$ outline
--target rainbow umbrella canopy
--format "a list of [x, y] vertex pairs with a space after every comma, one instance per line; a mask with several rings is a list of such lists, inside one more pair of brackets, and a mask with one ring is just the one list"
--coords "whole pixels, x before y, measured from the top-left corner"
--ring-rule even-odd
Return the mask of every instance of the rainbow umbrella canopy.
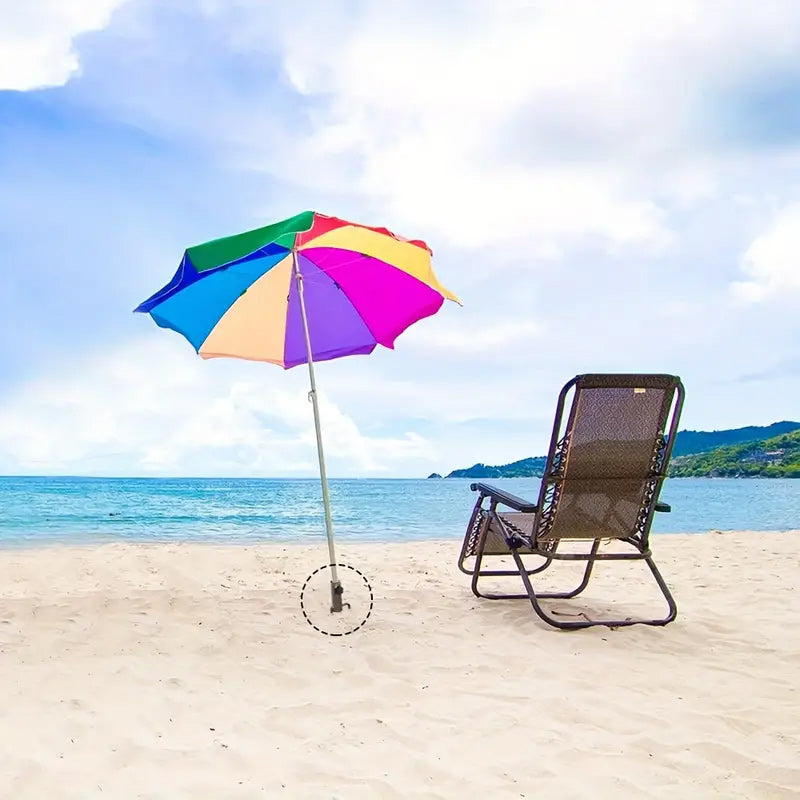
[[186, 338], [202, 358], [229, 357], [278, 364], [286, 369], [308, 363], [331, 569], [331, 611], [342, 611], [342, 590], [338, 577], [313, 362], [372, 352], [378, 344], [392, 349], [396, 338], [413, 323], [437, 312], [445, 300], [460, 301], [437, 280], [431, 265], [431, 250], [423, 241], [403, 239], [384, 228], [370, 227], [309, 211], [275, 224], [187, 248], [172, 280], [134, 310], [149, 314], [159, 326], [175, 330]]

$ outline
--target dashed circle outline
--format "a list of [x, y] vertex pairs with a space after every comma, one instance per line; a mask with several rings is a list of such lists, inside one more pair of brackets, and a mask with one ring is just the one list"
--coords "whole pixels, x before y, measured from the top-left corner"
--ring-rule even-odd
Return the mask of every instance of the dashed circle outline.
[[324, 635], [335, 637], [340, 637], [349, 635], [356, 632], [364, 626], [370, 617], [374, 606], [374, 596], [372, 588], [365, 575], [358, 569], [350, 565], [342, 563], [338, 563], [335, 567], [348, 569], [354, 572], [361, 577], [369, 592], [370, 599], [368, 612], [365, 617], [358, 626], [350, 630], [339, 633], [329, 632], [319, 627], [311, 620], [306, 612], [304, 604], [304, 595], [307, 585], [314, 576], [324, 570], [330, 569], [335, 565], [331, 564], [323, 565], [312, 572], [306, 579], [301, 589], [300, 596], [300, 604], [302, 613], [308, 624], [315, 630]]

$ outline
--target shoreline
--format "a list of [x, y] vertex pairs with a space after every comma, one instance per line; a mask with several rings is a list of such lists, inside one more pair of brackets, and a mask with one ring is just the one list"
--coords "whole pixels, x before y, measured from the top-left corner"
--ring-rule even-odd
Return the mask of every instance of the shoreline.
[[[295, 538], [255, 538], [247, 540], [233, 536], [229, 538], [154, 538], [149, 540], [132, 538], [102, 539], [92, 542], [77, 536], [72, 541], [67, 538], [48, 539], [37, 542], [31, 539], [21, 540], [0, 538], [0, 553], [63, 549], [68, 550], [90, 550], [115, 547], [189, 547], [193, 546], [227, 548], [279, 548], [320, 549], [324, 554], [326, 546], [326, 536], [322, 533], [312, 541], [299, 541], [307, 533]], [[387, 546], [408, 547], [433, 544], [459, 546], [463, 539], [463, 533], [454, 536], [412, 537], [404, 539], [356, 537], [336, 534], [336, 547], [376, 547]], [[716, 535], [800, 535], [800, 529], [790, 528], [769, 529], [712, 529], [697, 531], [651, 531], [650, 536], [651, 541], [675, 537], [692, 537]]]

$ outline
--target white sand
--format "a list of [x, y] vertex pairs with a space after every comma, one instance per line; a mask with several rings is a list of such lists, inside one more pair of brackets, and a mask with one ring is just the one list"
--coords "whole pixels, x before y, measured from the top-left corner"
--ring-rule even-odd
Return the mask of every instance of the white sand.
[[[787, 798], [800, 796], [800, 602], [796, 588], [800, 558], [800, 532], [657, 536], [653, 552], [679, 603], [679, 618], [670, 626], [559, 632], [544, 625], [524, 602], [477, 601], [454, 564], [459, 543], [342, 546], [341, 558], [366, 572], [375, 590], [375, 611], [363, 630], [341, 639], [322, 636], [305, 623], [298, 602], [301, 581], [324, 560], [324, 547], [121, 546], [0, 552], [0, 799], [170, 798], [577, 798]], [[581, 605], [593, 613], [617, 595], [626, 610], [660, 609], [643, 565], [601, 565]]]

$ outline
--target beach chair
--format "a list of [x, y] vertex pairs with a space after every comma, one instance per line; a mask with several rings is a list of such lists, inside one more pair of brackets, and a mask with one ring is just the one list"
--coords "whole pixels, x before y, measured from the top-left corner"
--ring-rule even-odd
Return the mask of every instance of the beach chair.
[[[684, 399], [684, 388], [679, 378], [671, 375], [585, 374], [568, 381], [559, 394], [551, 442], [536, 504], [484, 483], [471, 483], [471, 490], [479, 492], [467, 529], [458, 562], [459, 569], [472, 577], [472, 591], [476, 596], [489, 599], [528, 599], [537, 615], [550, 625], [564, 630], [601, 625], [612, 627], [636, 624], [665, 625], [676, 618], [676, 603], [652, 558], [648, 539], [654, 513], [672, 510], [658, 499], [667, 470]], [[541, 600], [574, 598], [587, 587], [596, 561], [644, 560], [668, 604], [667, 615], [656, 619], [559, 619], [542, 605]], [[536, 592], [531, 578], [559, 561], [585, 562], [582, 579], [575, 589], [561, 592]], [[522, 580], [524, 594], [502, 594], [480, 591], [482, 579], [512, 576]], [[495, 562], [502, 556], [514, 563], [502, 568]], [[569, 394], [572, 400], [565, 416]]]

